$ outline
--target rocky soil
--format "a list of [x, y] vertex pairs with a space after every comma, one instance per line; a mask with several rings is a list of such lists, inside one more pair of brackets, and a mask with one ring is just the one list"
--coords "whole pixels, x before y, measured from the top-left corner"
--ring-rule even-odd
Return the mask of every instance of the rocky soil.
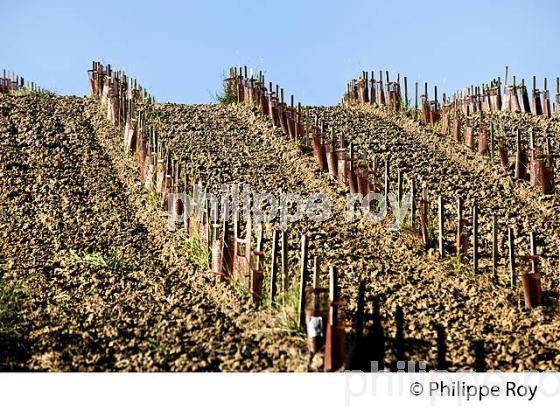
[[[409, 190], [409, 182], [413, 177], [419, 186], [427, 186], [432, 215], [437, 215], [437, 196], [442, 195], [446, 203], [446, 241], [449, 251], [453, 252], [457, 198], [463, 198], [466, 217], [470, 218], [470, 208], [475, 202], [479, 208], [480, 234], [483, 247], [482, 267], [489, 268], [490, 259], [488, 252], [491, 245], [491, 216], [498, 215], [501, 264], [505, 267], [507, 252], [506, 240], [507, 227], [513, 227], [516, 234], [516, 246], [520, 253], [527, 253], [529, 249], [529, 232], [537, 233], [537, 251], [543, 258], [543, 270], [551, 286], [558, 283], [558, 252], [560, 248], [560, 194], [541, 196], [538, 187], [532, 188], [528, 183], [514, 180], [501, 166], [497, 157], [493, 162], [462, 145], [452, 142], [450, 138], [435, 134], [406, 117], [368, 106], [360, 108], [346, 109], [339, 107], [313, 107], [310, 111], [324, 119], [331, 127], [337, 138], [343, 137], [346, 144], [353, 143], [356, 151], [363, 157], [372, 160], [375, 156], [382, 169], [386, 159], [390, 159], [392, 184], [392, 190], [396, 189], [397, 168], [402, 169], [405, 180], [404, 189]], [[513, 129], [513, 120], [505, 122]], [[506, 283], [509, 278], [503, 277], [501, 282]]]
[[[297, 261], [297, 237], [304, 232], [310, 237], [310, 256], [321, 256], [324, 262], [322, 281], [326, 283], [326, 266], [335, 264], [341, 273], [340, 283], [347, 302], [348, 325], [352, 325], [358, 283], [362, 278], [366, 282], [367, 300], [380, 296], [388, 337], [394, 336], [393, 316], [397, 305], [403, 306], [405, 314], [409, 358], [435, 363], [435, 324], [446, 326], [450, 360], [453, 369], [468, 369], [474, 360], [471, 342], [477, 338], [486, 341], [488, 367], [497, 369], [511, 370], [557, 368], [560, 363], [560, 353], [555, 345], [559, 330], [554, 308], [539, 308], [530, 312], [518, 307], [516, 293], [486, 274], [473, 277], [469, 268], [452, 261], [439, 262], [433, 253], [425, 255], [416, 236], [405, 231], [398, 233], [387, 230], [387, 223], [376, 223], [360, 220], [348, 223], [345, 215], [346, 191], [338, 186], [333, 179], [320, 171], [312, 159], [301, 155], [299, 149], [285, 139], [264, 118], [251, 114], [246, 107], [228, 107], [165, 105], [156, 110], [160, 126], [168, 132], [172, 150], [185, 153], [184, 159], [197, 163], [202, 178], [216, 189], [220, 183], [234, 180], [250, 182], [256, 192], [296, 192], [306, 195], [321, 191], [331, 199], [332, 216], [328, 221], [317, 223], [305, 219], [290, 225], [294, 265]], [[337, 128], [351, 123], [343, 132], [352, 138], [368, 137], [371, 144], [388, 144], [391, 138], [383, 136], [388, 129], [400, 133], [396, 119], [380, 122], [369, 121], [367, 114], [331, 108], [319, 110], [322, 116], [332, 115], [331, 121]], [[459, 181], [440, 174], [426, 176], [427, 182], [437, 180], [444, 184], [459, 186]], [[409, 155], [421, 156], [425, 144], [414, 146], [418, 142], [407, 135]], [[459, 175], [483, 172], [463, 160]], [[500, 201], [499, 191], [495, 186], [484, 196]], [[221, 132], [215, 124], [228, 124], [221, 129], [241, 131], [235, 134]], [[429, 151], [422, 162], [426, 168], [434, 158]], [[394, 359], [390, 346], [387, 361]], [[395, 152], [408, 152], [395, 147]]]
[[19, 332], [23, 341], [19, 354], [1, 358], [3, 368], [60, 371], [132, 371], [233, 371], [306, 370], [308, 365], [301, 339], [289, 335], [273, 317], [250, 309], [231, 289], [217, 286], [206, 273], [199, 270], [187, 254], [179, 236], [167, 232], [166, 217], [155, 209], [135, 180], [135, 165], [123, 156], [120, 133], [98, 116], [96, 103], [75, 97], [21, 97], [0, 99], [0, 260], [5, 281], [20, 292]]
[[[9, 284], [21, 288], [21, 330], [26, 357], [8, 359], [7, 366], [26, 369], [65, 370], [317, 370], [321, 359], [309, 360], [302, 338], [286, 330], [283, 308], [255, 310], [247, 306], [247, 297], [231, 286], [220, 285], [209, 273], [200, 270], [181, 245], [181, 232], [168, 233], [165, 214], [156, 209], [138, 183], [135, 163], [123, 154], [121, 134], [100, 117], [94, 102], [73, 97], [53, 98], [0, 98], [0, 259]], [[154, 119], [171, 148], [212, 191], [225, 182], [249, 182], [254, 192], [294, 192], [306, 197], [318, 191], [330, 198], [332, 215], [326, 222], [312, 222], [308, 218], [289, 224], [290, 256], [290, 284], [297, 284], [299, 238], [302, 233], [309, 235], [309, 257], [322, 256], [321, 284], [327, 285], [327, 266], [336, 264], [340, 273], [341, 296], [345, 297], [348, 332], [352, 330], [359, 282], [365, 280], [368, 311], [374, 297], [379, 297], [388, 344], [386, 362], [394, 360], [394, 313], [398, 304], [403, 308], [405, 320], [406, 356], [408, 360], [436, 361], [435, 325], [445, 326], [451, 370], [471, 369], [474, 361], [472, 341], [485, 340], [487, 367], [502, 370], [556, 370], [560, 368], [560, 325], [555, 305], [528, 310], [518, 306], [517, 293], [508, 288], [503, 259], [499, 278], [492, 278], [485, 264], [478, 277], [452, 259], [440, 261], [434, 252], [425, 253], [417, 236], [407, 228], [397, 232], [387, 229], [392, 218], [376, 223], [361, 219], [346, 221], [346, 191], [266, 121], [246, 107], [232, 106], [156, 104]], [[542, 198], [526, 186], [500, 178], [500, 169], [473, 160], [474, 154], [452, 146], [403, 119], [379, 112], [357, 109], [313, 108], [367, 156], [390, 154], [392, 168], [401, 167], [407, 175], [423, 179], [433, 199], [439, 191], [449, 198], [448, 215], [454, 214], [451, 202], [460, 194], [469, 206], [475, 198], [481, 207], [481, 233], [487, 236], [489, 208], [499, 215], [501, 227], [514, 226], [526, 235], [529, 228], [549, 234], [538, 250], [548, 258], [557, 242], [557, 197]], [[545, 266], [545, 289], [553, 289], [552, 258]], [[450, 248], [454, 223], [449, 220], [447, 241]], [[270, 223], [264, 233], [268, 244], [274, 223]], [[526, 249], [528, 241], [523, 237], [518, 246]]]

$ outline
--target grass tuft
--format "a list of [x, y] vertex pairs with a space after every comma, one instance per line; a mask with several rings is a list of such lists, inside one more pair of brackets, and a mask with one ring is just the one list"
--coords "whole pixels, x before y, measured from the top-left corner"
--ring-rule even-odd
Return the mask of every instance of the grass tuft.
[[33, 90], [29, 88], [25, 87], [22, 87], [17, 90], [13, 90], [9, 92], [9, 95], [14, 96], [48, 96], [53, 97], [57, 94], [53, 92], [48, 90]]
[[292, 284], [285, 292], [278, 294], [277, 299], [280, 303], [275, 305], [279, 310], [288, 333], [305, 337], [305, 330], [299, 327], [299, 317], [298, 313], [299, 309], [299, 287]]
[[154, 188], [153, 185], [148, 194], [148, 201], [154, 208], [159, 209], [161, 206], [161, 195], [155, 190], [155, 186]]
[[209, 248], [201, 245], [200, 237], [198, 233], [196, 232], [190, 235], [187, 234], [184, 230], [180, 230], [178, 234], [182, 244], [186, 249], [189, 260], [197, 266], [197, 268], [203, 271], [208, 271], [210, 268], [210, 263], [211, 253]]
[[80, 255], [74, 251], [71, 251], [66, 259], [67, 262], [75, 264], [81, 264], [93, 266], [104, 267], [117, 272], [124, 270], [123, 257], [118, 253], [113, 253], [108, 255], [104, 255], [99, 253], [92, 253]]
[[237, 91], [235, 86], [233, 82], [228, 80], [224, 74], [223, 90], [220, 94], [219, 92], [215, 94], [215, 98], [217, 102], [223, 105], [227, 105], [232, 104], [237, 102]]
[[18, 290], [8, 284], [4, 276], [5, 265], [0, 265], [0, 370], [6, 368], [10, 368], [9, 363], [13, 360], [9, 359], [23, 350], [22, 336], [19, 330], [19, 320], [20, 302], [18, 294]]

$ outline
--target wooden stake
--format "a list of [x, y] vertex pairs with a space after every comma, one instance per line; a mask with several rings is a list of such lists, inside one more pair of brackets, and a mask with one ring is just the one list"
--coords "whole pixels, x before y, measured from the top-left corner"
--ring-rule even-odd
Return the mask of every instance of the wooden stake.
[[302, 235], [301, 240], [300, 267], [300, 277], [299, 300], [298, 310], [299, 326], [300, 328], [304, 328], [305, 324], [305, 288], [307, 280], [307, 269], [308, 247], [308, 239], [306, 235]]
[[[536, 241], [536, 235], [534, 232], [530, 232], [530, 246], [531, 256], [537, 256]], [[537, 262], [534, 260], [532, 260], [531, 263], [532, 270], [532, 274], [535, 274], [537, 271]]]
[[314, 262], [313, 269], [313, 286], [314, 290], [319, 288], [320, 276], [320, 258], [319, 256], [315, 256], [313, 262]]
[[407, 78], [405, 75], [404, 80], [404, 103], [405, 111], [408, 111], [408, 91], [407, 82]]
[[495, 277], [497, 275], [498, 255], [497, 231], [497, 217], [494, 213], [494, 215], [492, 215], [492, 272]]
[[336, 306], [332, 302], [337, 301], [338, 297], [338, 287], [337, 274], [337, 270], [335, 266], [331, 266], [329, 269], [329, 299], [331, 303], [329, 311], [329, 322], [332, 326], [336, 325], [337, 319], [337, 315]]
[[400, 168], [398, 168], [397, 175], [398, 195], [398, 201], [399, 207], [401, 206], [402, 202], [403, 189], [402, 172]]
[[281, 277], [281, 289], [283, 294], [283, 298], [285, 298], [285, 293], [287, 292], [288, 264], [288, 238], [287, 233], [284, 229], [281, 234], [281, 270], [282, 268]]
[[415, 82], [415, 116], [418, 109], [418, 82]]
[[463, 248], [462, 237], [462, 232], [463, 228], [462, 219], [462, 207], [463, 209], [462, 199], [459, 197], [457, 200], [457, 224], [456, 247], [456, 256], [460, 259], [462, 259]]
[[438, 224], [439, 250], [440, 258], [444, 258], [444, 206], [443, 197], [440, 195], [438, 198]]
[[416, 218], [416, 200], [415, 202], [416, 194], [416, 186], [414, 178], [412, 178], [410, 183], [411, 187], [411, 227], [414, 231], [415, 230]]
[[390, 186], [389, 175], [390, 170], [389, 167], [389, 162], [388, 158], [385, 162], [384, 185], [385, 202], [385, 206], [388, 207], [388, 198]]
[[271, 271], [270, 288], [270, 301], [271, 307], [274, 303], [274, 299], [276, 295], [276, 284], [278, 269], [277, 256], [278, 258], [278, 231], [274, 229], [272, 239]]
[[473, 268], [474, 274], [478, 274], [478, 210], [476, 204], [472, 208], [472, 221], [473, 229], [472, 233], [473, 251]]
[[514, 233], [513, 228], [508, 228], [508, 234], [509, 256], [510, 279], [511, 288], [516, 288], [516, 267], [515, 260], [514, 237]]
[[493, 124], [491, 118], [489, 124], [490, 142], [490, 158], [493, 159], [494, 147], [494, 137]]
[[[250, 274], [253, 276], [257, 270], [262, 276], [262, 265], [263, 253], [264, 231], [262, 224], [259, 224], [257, 230], [257, 237], [255, 257], [255, 265], [252, 269]], [[260, 279], [252, 278], [251, 288], [252, 294], [253, 303], [258, 306], [262, 303], [262, 277], [261, 275]], [[251, 252], [249, 244], [248, 252]], [[256, 290], [254, 284], [258, 285]]]

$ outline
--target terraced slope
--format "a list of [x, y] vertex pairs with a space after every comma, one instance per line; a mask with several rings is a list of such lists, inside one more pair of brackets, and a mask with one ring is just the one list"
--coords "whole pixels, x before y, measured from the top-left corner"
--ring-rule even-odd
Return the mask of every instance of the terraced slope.
[[16, 353], [2, 358], [2, 367], [35, 370], [167, 370], [176, 371], [283, 370], [308, 369], [301, 341], [287, 336], [270, 319], [252, 311], [227, 288], [217, 288], [204, 272], [196, 269], [180, 242], [180, 237], [167, 233], [165, 215], [159, 214], [135, 181], [135, 165], [123, 157], [120, 134], [98, 116], [96, 103], [73, 97], [7, 97], [0, 99], [0, 262], [6, 286], [18, 288], [20, 293], [19, 331], [22, 345]]

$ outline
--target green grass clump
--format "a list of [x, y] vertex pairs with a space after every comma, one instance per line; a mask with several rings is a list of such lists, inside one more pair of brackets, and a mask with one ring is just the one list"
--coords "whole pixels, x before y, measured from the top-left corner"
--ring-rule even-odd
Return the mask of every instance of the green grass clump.
[[237, 90], [233, 81], [229, 81], [224, 75], [223, 87], [223, 91], [220, 93], [216, 93], [215, 98], [218, 103], [225, 105], [236, 103], [238, 98]]
[[52, 91], [40, 89], [36, 90], [33, 90], [27, 87], [21, 87], [17, 90], [13, 90], [9, 92], [9, 95], [16, 96], [49, 96], [53, 97], [57, 94], [53, 92]]
[[288, 333], [295, 334], [301, 336], [305, 336], [305, 329], [301, 329], [299, 325], [299, 288], [293, 283], [286, 291], [277, 295], [276, 299], [279, 303], [274, 305], [279, 309], [284, 324]]
[[156, 190], [153, 184], [148, 194], [148, 201], [153, 207], [157, 209], [161, 208], [161, 196]]
[[197, 231], [189, 235], [182, 229], [178, 234], [181, 240], [182, 245], [186, 248], [188, 257], [191, 262], [196, 265], [197, 268], [203, 271], [208, 271], [210, 268], [211, 251], [210, 251], [209, 247], [201, 245], [200, 237]]
[[76, 264], [81, 264], [93, 266], [104, 267], [114, 271], [124, 271], [124, 266], [121, 254], [113, 253], [108, 255], [104, 255], [99, 253], [92, 253], [80, 255], [73, 251], [71, 251], [67, 258], [68, 262]]
[[11, 367], [9, 364], [12, 358], [22, 350], [22, 336], [19, 329], [19, 321], [20, 301], [18, 295], [17, 289], [8, 284], [4, 276], [5, 265], [0, 265], [0, 370]]

